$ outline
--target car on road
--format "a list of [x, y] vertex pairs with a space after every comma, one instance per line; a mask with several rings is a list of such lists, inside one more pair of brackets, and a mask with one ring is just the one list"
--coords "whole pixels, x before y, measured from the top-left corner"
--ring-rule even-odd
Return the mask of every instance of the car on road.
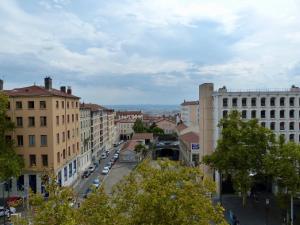
[[115, 143], [114, 142], [113, 147], [117, 147], [119, 144], [120, 143]]
[[113, 165], [116, 161], [115, 158], [111, 158], [110, 161]]
[[96, 166], [92, 165], [91, 166], [90, 165], [88, 169], [90, 172], [91, 173], [95, 171], [95, 167]]
[[96, 189], [100, 187], [100, 180], [97, 178], [93, 180], [93, 185]]
[[85, 170], [82, 175], [82, 178], [88, 178], [90, 176], [91, 172], [89, 170]]
[[119, 154], [121, 149], [120, 148], [115, 152], [118, 154]]
[[119, 158], [119, 154], [117, 153], [115, 154], [114, 154], [113, 158], [118, 159]]
[[113, 164], [112, 163], [112, 162], [109, 162], [104, 165], [109, 168], [110, 170]]
[[16, 213], [16, 209], [13, 207], [5, 208], [2, 206], [0, 206], [0, 217], [6, 216], [10, 216], [10, 214], [12, 214]]
[[102, 153], [101, 155], [101, 159], [106, 159], [107, 158], [107, 154], [106, 153]]
[[108, 167], [104, 167], [102, 171], [103, 176], [104, 175], [107, 175], [109, 172], [109, 168]]

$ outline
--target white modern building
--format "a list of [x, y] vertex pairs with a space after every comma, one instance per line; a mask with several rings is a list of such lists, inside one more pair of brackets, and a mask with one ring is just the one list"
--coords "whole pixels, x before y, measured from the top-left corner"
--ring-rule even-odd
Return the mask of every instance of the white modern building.
[[81, 104], [80, 109], [80, 114], [81, 138], [80, 154], [77, 161], [78, 162], [78, 166], [79, 172], [83, 172], [86, 168], [88, 168], [92, 161], [92, 156], [91, 135], [91, 109], [87, 107], [84, 107], [84, 104]]

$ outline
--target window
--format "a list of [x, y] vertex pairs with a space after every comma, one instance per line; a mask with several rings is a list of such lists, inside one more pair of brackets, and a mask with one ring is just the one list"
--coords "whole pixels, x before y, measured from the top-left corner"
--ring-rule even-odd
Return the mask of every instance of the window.
[[294, 118], [294, 110], [290, 110], [289, 112], [289, 116], [290, 118]]
[[72, 122], [74, 122], [74, 114], [72, 114]]
[[72, 100], [71, 106], [72, 104], [72, 108], [74, 108], [74, 102]]
[[78, 108], [78, 102], [76, 102], [76, 108]]
[[294, 97], [290, 97], [289, 100], [289, 104], [290, 106], [294, 106], [295, 100], [295, 98]]
[[280, 118], [284, 118], [285, 116], [285, 110], [280, 110]]
[[247, 112], [248, 111], [244, 110], [242, 112], [242, 118], [245, 119], [247, 118]]
[[64, 108], [64, 101], [61, 102], [62, 108]]
[[247, 98], [242, 98], [242, 105], [243, 107], [247, 106]]
[[76, 121], [78, 121], [78, 114], [76, 114]]
[[290, 122], [289, 125], [289, 130], [294, 130], [294, 122]]
[[64, 167], [64, 181], [67, 181], [68, 179], [67, 171], [67, 167]]
[[57, 152], [57, 163], [60, 163], [60, 152]]
[[65, 122], [65, 118], [63, 114], [62, 116], [62, 124], [66, 123]]
[[56, 101], [56, 107], [58, 110], [59, 106], [59, 101]]
[[237, 107], [237, 98], [233, 98], [232, 101], [232, 105], [233, 107]]
[[75, 143], [74, 145], [73, 143], [72, 148], [73, 153], [75, 153]]
[[66, 155], [65, 148], [63, 151], [63, 159], [65, 159]]
[[41, 146], [47, 146], [47, 135], [41, 135]]
[[266, 98], [264, 97], [262, 98], [261, 99], [261, 106], [265, 106], [266, 104]]
[[62, 141], [65, 142], [65, 132], [63, 132], [62, 135]]
[[29, 135], [29, 146], [35, 146], [35, 135]]
[[72, 163], [70, 163], [69, 166], [69, 177], [72, 177]]
[[280, 130], [285, 130], [285, 123], [284, 122], [280, 122]]
[[16, 123], [17, 127], [23, 127], [23, 118], [21, 117], [17, 117], [16, 119]]
[[32, 155], [31, 153], [30, 158], [30, 164], [31, 168], [32, 166], [36, 166], [36, 155]]
[[46, 101], [40, 101], [40, 109], [46, 109]]
[[261, 118], [265, 118], [266, 116], [266, 112], [267, 111], [263, 110], [261, 112]]
[[67, 118], [67, 123], [71, 122], [70, 121], [70, 117], [68, 113]]
[[24, 142], [23, 141], [23, 136], [21, 135], [17, 135], [17, 144], [19, 147], [23, 146]]
[[79, 142], [77, 142], [77, 151], [79, 151]]
[[28, 126], [30, 127], [34, 127], [35, 125], [35, 118], [33, 117], [28, 117]]
[[34, 109], [34, 101], [28, 101], [28, 109]]
[[70, 130], [68, 130], [67, 133], [67, 138], [70, 139]]
[[59, 125], [59, 116], [56, 116], [56, 125]]
[[275, 122], [271, 122], [270, 124], [270, 128], [271, 130], [275, 130]]
[[60, 137], [59, 133], [56, 134], [57, 144], [61, 143], [60, 142]]
[[264, 127], [266, 127], [266, 123], [265, 122], [261, 122], [261, 126]]
[[71, 156], [70, 145], [68, 148], [68, 156]]
[[17, 101], [16, 104], [16, 109], [22, 109], [22, 102], [21, 101]]
[[48, 167], [48, 155], [42, 155], [42, 164], [44, 167]]
[[271, 110], [270, 113], [270, 118], [275, 118], [275, 110]]
[[67, 107], [69, 110], [69, 101], [67, 101]]
[[228, 113], [227, 109], [226, 111], [225, 109], [223, 112], [223, 118], [227, 117]]
[[275, 99], [276, 101], [275, 97], [271, 97], [270, 100], [270, 106], [275, 106]]
[[47, 126], [47, 117], [41, 116], [40, 119], [40, 126], [43, 127]]
[[251, 101], [251, 106], [256, 106], [256, 98], [252, 98]]
[[223, 98], [223, 107], [227, 107], [228, 105], [228, 99], [227, 98]]
[[252, 110], [251, 113], [251, 118], [256, 118], [256, 110]]
[[289, 140], [293, 142], [294, 142], [294, 134], [290, 134], [289, 136]]
[[280, 99], [280, 106], [284, 106], [285, 104], [285, 99], [286, 98], [282, 97]]

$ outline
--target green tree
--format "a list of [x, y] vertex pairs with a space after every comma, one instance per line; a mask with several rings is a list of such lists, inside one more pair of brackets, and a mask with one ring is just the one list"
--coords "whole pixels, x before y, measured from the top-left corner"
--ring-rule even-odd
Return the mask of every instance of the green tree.
[[142, 133], [147, 131], [146, 127], [144, 125], [143, 121], [140, 119], [136, 119], [136, 120], [133, 126], [133, 129], [135, 133]]
[[159, 135], [163, 135], [164, 134], [164, 130], [158, 127], [154, 127], [152, 130], [152, 132], [155, 136]]
[[21, 173], [23, 166], [24, 168], [24, 163], [23, 159], [19, 157], [16, 153], [15, 142], [11, 139], [6, 137], [11, 133], [12, 133], [15, 127], [13, 122], [10, 121], [7, 117], [8, 97], [0, 92], [0, 181], [7, 181], [13, 177], [18, 177]]
[[227, 224], [224, 219], [223, 212], [223, 208], [219, 205], [213, 205], [211, 195], [215, 191], [213, 181], [205, 179], [198, 168], [191, 168], [181, 166], [177, 163], [169, 161], [159, 161], [153, 162], [146, 160], [138, 166], [136, 170], [132, 173], [116, 187], [113, 193], [113, 202], [116, 207], [117, 214], [122, 217], [121, 224], [131, 225], [140, 224], [170, 225]]
[[267, 152], [271, 151], [275, 144], [275, 135], [268, 129], [260, 126], [256, 119], [246, 121], [241, 119], [239, 112], [233, 110], [229, 115], [221, 120], [218, 126], [221, 130], [221, 137], [217, 143], [217, 147], [213, 154], [204, 157], [203, 162], [220, 172], [231, 176], [235, 190], [241, 193], [243, 198], [243, 205], [246, 205], [246, 199], [247, 191], [249, 191], [253, 185], [253, 175], [264, 173], [264, 166], [263, 159]]
[[148, 150], [145, 145], [141, 144], [139, 144], [135, 146], [134, 150], [138, 153], [142, 153], [143, 157], [144, 156], [147, 154]]

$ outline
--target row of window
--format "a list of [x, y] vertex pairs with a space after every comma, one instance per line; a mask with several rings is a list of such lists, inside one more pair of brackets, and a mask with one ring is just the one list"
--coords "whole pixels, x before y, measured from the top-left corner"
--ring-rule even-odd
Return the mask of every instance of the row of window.
[[[251, 110], [250, 112], [250, 116], [248, 115], [248, 111], [246, 110], [242, 110], [241, 113], [241, 115], [243, 119], [252, 118], [260, 118], [264, 119], [267, 118], [267, 110], [259, 110], [261, 111], [255, 110]], [[277, 111], [277, 119], [278, 117], [282, 119], [283, 119], [287, 117], [290, 118], [295, 118], [295, 110], [291, 109], [293, 110], [286, 111], [288, 110], [281, 110]], [[269, 110], [269, 118], [274, 119], [276, 118], [276, 110]], [[229, 112], [228, 110], [224, 110], [223, 113], [223, 117], [225, 117], [227, 116]], [[300, 109], [298, 112], [298, 116], [300, 119]], [[260, 115], [257, 114], [260, 113]], [[287, 114], [289, 115], [286, 115]]]
[[[68, 157], [71, 156], [71, 146], [68, 146], [67, 151], [65, 150], [67, 149], [63, 149], [62, 153], [58, 152], [57, 153], [57, 163], [60, 163], [61, 161], [61, 156], [63, 160], [65, 160], [67, 156], [68, 153]], [[72, 151], [74, 155], [75, 153], [75, 144], [72, 145]], [[79, 151], [79, 142], [77, 142], [76, 147], [77, 151]]]
[[[256, 97], [250, 98], [252, 99], [244, 98], [239, 98], [233, 97], [235, 98], [231, 98], [231, 103], [232, 107], [236, 107], [239, 105], [239, 101], [241, 101], [241, 105], [244, 107], [247, 107], [248, 105], [253, 107], [258, 106], [258, 100]], [[295, 97], [290, 97], [289, 96], [288, 101], [286, 97], [280, 97], [279, 100], [279, 106], [287, 106], [287, 100], [289, 106], [294, 107], [295, 105]], [[276, 97], [272, 97], [268, 99], [269, 106], [276, 106]], [[260, 106], [263, 107], [267, 106], [267, 99], [266, 97], [262, 97], [261, 99], [260, 97]], [[229, 98], [223, 98], [223, 107], [228, 107], [229, 105]], [[300, 97], [298, 101], [298, 105], [300, 106]], [[248, 103], [249, 101], [250, 99], [250, 103]]]
[[[62, 142], [65, 142], [66, 140], [66, 136], [69, 141], [71, 137], [71, 131], [69, 130], [65, 133], [66, 132], [62, 132], [61, 138], [62, 136]], [[60, 133], [57, 133], [56, 136], [56, 141], [58, 145], [60, 142]], [[72, 129], [72, 138], [76, 137], [75, 136], [75, 129]], [[79, 134], [79, 131], [77, 127], [77, 134], [76, 136], [80, 135]]]
[[[72, 122], [73, 122], [75, 121], [75, 117], [76, 117], [76, 121], [79, 121], [78, 120], [78, 114], [70, 114], [72, 115], [67, 114], [66, 119], [67, 119], [67, 123], [70, 123], [70, 117]], [[65, 115], [62, 115], [61, 118], [61, 121], [60, 118], [59, 116], [56, 116], [56, 125], [59, 125], [60, 124], [60, 120], [62, 125], [63, 124], [65, 123]]]
[[[35, 117], [28, 117], [28, 127], [35, 127], [36, 125], [36, 121]], [[16, 117], [16, 126], [19, 127], [23, 127], [24, 125], [24, 121], [23, 117]], [[46, 127], [47, 125], [47, 117], [43, 116], [41, 116], [40, 119], [40, 126], [42, 127]], [[6, 118], [9, 120], [11, 120], [11, 118], [9, 117]]]
[[[36, 139], [35, 135], [28, 135], [28, 146], [32, 147], [36, 146]], [[46, 147], [47, 145], [47, 135], [40, 135], [40, 146], [42, 147]], [[19, 147], [23, 147], [24, 145], [24, 136], [22, 135], [17, 135], [17, 146]], [[6, 138], [6, 140], [10, 140], [13, 138], [9, 135], [7, 135]]]
[[[64, 110], [65, 106], [65, 101], [61, 101], [61, 108], [63, 108]], [[71, 108], [70, 107], [70, 102], [68, 101], [67, 100], [66, 105], [67, 109]], [[56, 107], [58, 110], [59, 106], [59, 101], [56, 101]], [[74, 108], [74, 101], [71, 102], [71, 107]], [[75, 105], [75, 107], [78, 108], [78, 103], [76, 100]]]
[[[34, 154], [30, 154], [29, 157], [29, 166], [31, 167], [35, 167], [37, 164], [36, 159], [36, 155]], [[44, 167], [48, 167], [48, 155], [43, 155], [45, 154], [41, 155], [41, 160], [43, 168]]]
[[[283, 131], [287, 129], [292, 130], [292, 131], [295, 130], [295, 124], [297, 123], [293, 122], [286, 123], [284, 122], [280, 122], [279, 125], [279, 130]], [[276, 124], [275, 122], [271, 122], [270, 125], [270, 127], [268, 127], [272, 130], [275, 130], [276, 128]], [[266, 127], [266, 122], [261, 122], [261, 126]], [[298, 130], [300, 130], [300, 123], [298, 123]]]
[[[36, 108], [35, 104], [37, 103], [34, 101], [27, 101], [27, 109], [34, 109]], [[23, 102], [21, 101], [16, 101], [15, 104], [15, 108], [18, 109], [23, 109]], [[46, 101], [39, 101], [39, 109], [46, 109]], [[64, 108], [65, 106], [65, 101], [61, 101], [61, 107]], [[66, 103], [68, 109], [70, 108], [70, 104], [68, 100]], [[56, 101], [56, 108], [59, 108], [59, 101]], [[74, 108], [74, 103], [72, 100], [71, 105], [71, 107]], [[78, 102], [75, 102], [75, 107], [78, 108]], [[11, 109], [10, 102], [8, 104], [8, 109]]]

